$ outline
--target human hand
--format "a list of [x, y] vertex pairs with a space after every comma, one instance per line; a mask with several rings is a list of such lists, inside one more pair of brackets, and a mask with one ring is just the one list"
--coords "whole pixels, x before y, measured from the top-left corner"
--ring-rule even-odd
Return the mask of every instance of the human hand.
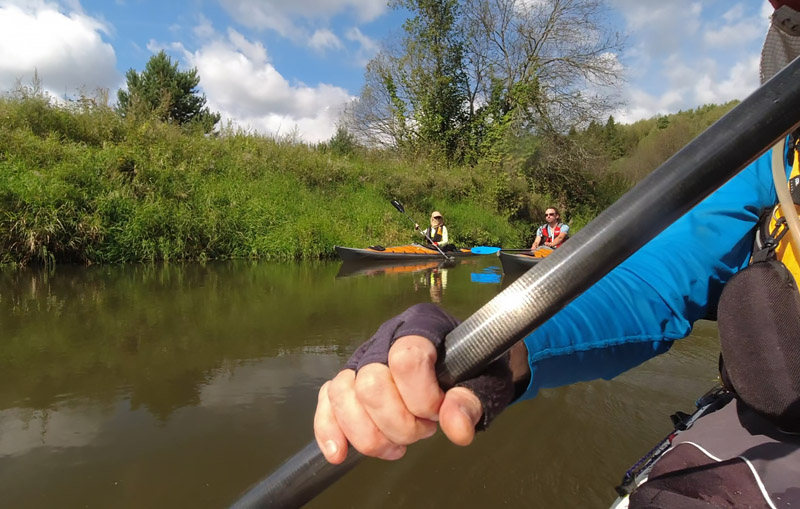
[[433, 304], [419, 304], [383, 324], [372, 338], [358, 348], [341, 372], [320, 389], [314, 424], [315, 437], [328, 462], [338, 464], [345, 460], [348, 440], [361, 454], [389, 460], [398, 459], [405, 455], [406, 446], [434, 434], [437, 420], [448, 439], [459, 445], [468, 445], [473, 440], [476, 427], [483, 429], [512, 400], [514, 391], [507, 355], [492, 364], [484, 374], [444, 392], [439, 386], [435, 373], [435, 364], [445, 335], [459, 323]]

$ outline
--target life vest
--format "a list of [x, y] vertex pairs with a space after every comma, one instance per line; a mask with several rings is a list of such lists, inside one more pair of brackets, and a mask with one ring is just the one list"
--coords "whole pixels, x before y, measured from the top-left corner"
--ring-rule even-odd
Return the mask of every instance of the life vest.
[[438, 226], [435, 230], [429, 226], [425, 231], [426, 236], [433, 242], [441, 242], [443, 238], [442, 231], [443, 226]]
[[[562, 223], [557, 223], [555, 227], [553, 227], [553, 234], [551, 238], [549, 231], [548, 225], [546, 224], [540, 227], [540, 231], [543, 241], [543, 243], [548, 242], [552, 242], [560, 235]], [[563, 242], [551, 247], [555, 248], [559, 247]]]

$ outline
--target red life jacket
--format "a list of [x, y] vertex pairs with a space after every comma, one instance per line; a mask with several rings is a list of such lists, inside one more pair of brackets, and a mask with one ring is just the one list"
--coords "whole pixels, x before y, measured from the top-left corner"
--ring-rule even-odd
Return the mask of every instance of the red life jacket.
[[[557, 223], [553, 230], [553, 237], [550, 237], [547, 223], [540, 228], [541, 235], [544, 242], [553, 242], [555, 238], [556, 238], [560, 235], [561, 231], [560, 227], [562, 223]], [[563, 242], [563, 241], [556, 246], [552, 246], [553, 248], [560, 246]]]

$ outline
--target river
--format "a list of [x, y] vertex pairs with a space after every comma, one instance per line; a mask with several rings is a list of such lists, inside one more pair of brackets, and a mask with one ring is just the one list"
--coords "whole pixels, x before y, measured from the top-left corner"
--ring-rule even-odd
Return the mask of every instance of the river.
[[[3, 508], [52, 508], [223, 507], [312, 439], [311, 424], [319, 385], [338, 371], [352, 351], [389, 317], [418, 302], [436, 302], [463, 319], [499, 292], [503, 286], [496, 256], [468, 258], [454, 267], [427, 266], [378, 268], [350, 273], [337, 262], [290, 264], [251, 262], [83, 267], [59, 266], [51, 271], [32, 269], [0, 272], [0, 490]], [[718, 343], [715, 324], [699, 321], [691, 338], [677, 343], [670, 351], [610, 381], [596, 381], [542, 391], [536, 399], [511, 406], [470, 448], [453, 447], [441, 434], [409, 448], [407, 456], [398, 462], [364, 461], [308, 507], [398, 508], [405, 507], [607, 507], [615, 498], [614, 487], [628, 468], [671, 430], [669, 415], [677, 410], [691, 411], [694, 400], [715, 383]]]

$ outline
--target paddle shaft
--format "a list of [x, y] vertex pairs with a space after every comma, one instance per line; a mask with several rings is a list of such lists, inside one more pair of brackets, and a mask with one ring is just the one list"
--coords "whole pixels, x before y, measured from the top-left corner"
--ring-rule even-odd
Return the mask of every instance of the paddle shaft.
[[[797, 59], [648, 176], [552, 254], [541, 261], [447, 335], [444, 354], [437, 363], [437, 377], [444, 389], [475, 375], [526, 335], [544, 322], [743, 168], [797, 126], [800, 106], [800, 63]], [[336, 466], [328, 464], [314, 441], [270, 476], [255, 485], [236, 503], [234, 507], [299, 507], [309, 501], [356, 464], [360, 457], [351, 447], [344, 465]]]

